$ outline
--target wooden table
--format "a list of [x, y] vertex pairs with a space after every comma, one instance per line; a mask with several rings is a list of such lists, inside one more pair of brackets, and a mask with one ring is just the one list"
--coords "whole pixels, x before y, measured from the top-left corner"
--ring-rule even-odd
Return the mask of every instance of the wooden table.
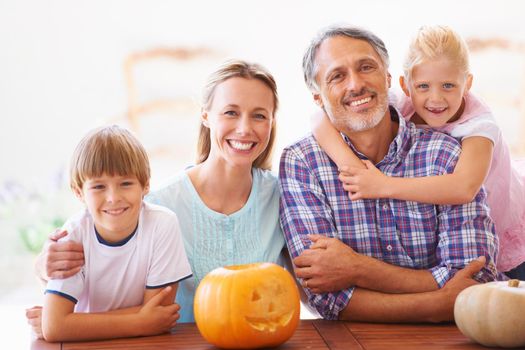
[[[460, 333], [457, 327], [453, 324], [441, 324], [437, 325], [425, 324], [375, 324], [318, 320], [302, 320], [298, 328], [292, 338], [276, 349], [325, 349], [366, 350], [383, 349], [392, 350], [401, 349], [406, 350], [415, 349], [419, 350], [434, 349], [488, 349], [480, 345], [474, 343]], [[33, 342], [31, 350], [124, 349], [217, 349], [205, 341], [199, 333], [195, 323], [178, 324], [172, 333], [158, 336], [118, 339], [103, 341], [58, 343], [52, 344], [37, 340]]]

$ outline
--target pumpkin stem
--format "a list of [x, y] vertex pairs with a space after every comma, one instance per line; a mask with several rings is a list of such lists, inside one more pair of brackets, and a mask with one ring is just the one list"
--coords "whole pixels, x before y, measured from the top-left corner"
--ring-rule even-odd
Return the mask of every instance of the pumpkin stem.
[[520, 281], [517, 279], [512, 279], [508, 281], [508, 286], [511, 287], [519, 287], [519, 285]]

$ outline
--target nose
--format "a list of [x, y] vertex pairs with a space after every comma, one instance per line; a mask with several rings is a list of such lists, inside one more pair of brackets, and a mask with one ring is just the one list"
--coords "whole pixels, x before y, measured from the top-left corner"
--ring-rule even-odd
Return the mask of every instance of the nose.
[[360, 94], [362, 91], [365, 85], [364, 79], [358, 74], [353, 74], [349, 75], [348, 80], [347, 87], [350, 92], [354, 94]]
[[119, 189], [112, 186], [110, 187], [109, 187], [106, 193], [106, 201], [110, 203], [115, 203], [119, 201], [121, 197], [121, 195]]
[[431, 89], [430, 94], [430, 101], [433, 102], [441, 102], [442, 100], [442, 96], [438, 89]]
[[243, 135], [249, 134], [252, 128], [252, 120], [249, 115], [245, 114], [242, 114], [238, 121], [236, 130], [238, 134]]

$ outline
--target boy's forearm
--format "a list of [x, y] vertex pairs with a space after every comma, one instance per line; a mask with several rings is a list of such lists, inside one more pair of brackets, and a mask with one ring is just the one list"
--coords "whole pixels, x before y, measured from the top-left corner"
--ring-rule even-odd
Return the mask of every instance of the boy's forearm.
[[50, 342], [67, 341], [78, 341], [85, 340], [106, 339], [124, 337], [131, 337], [144, 335], [139, 316], [137, 313], [130, 313], [120, 314], [116, 312], [110, 312], [106, 313], [71, 313], [60, 319], [49, 320], [43, 328], [43, 332], [45, 340]]

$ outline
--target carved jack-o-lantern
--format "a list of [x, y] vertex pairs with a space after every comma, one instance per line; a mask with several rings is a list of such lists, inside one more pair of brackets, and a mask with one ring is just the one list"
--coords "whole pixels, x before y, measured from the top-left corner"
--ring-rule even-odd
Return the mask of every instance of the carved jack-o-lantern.
[[199, 331], [206, 340], [219, 347], [226, 348], [253, 348], [277, 346], [290, 338], [298, 325], [300, 309], [299, 293], [293, 277], [284, 269], [276, 264], [268, 263], [257, 263], [251, 264], [225, 267], [213, 270], [202, 280], [197, 289], [194, 301], [194, 310], [195, 318]]

